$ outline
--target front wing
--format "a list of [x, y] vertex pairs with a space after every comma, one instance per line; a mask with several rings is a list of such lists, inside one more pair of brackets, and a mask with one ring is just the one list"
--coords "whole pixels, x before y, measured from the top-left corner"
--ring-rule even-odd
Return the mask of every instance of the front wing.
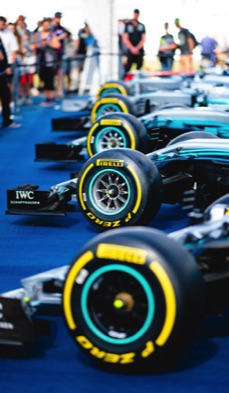
[[81, 161], [85, 159], [85, 154], [84, 147], [85, 137], [79, 138], [77, 142], [73, 140], [73, 143], [65, 144], [57, 144], [54, 142], [48, 142], [35, 145], [35, 161], [48, 161], [73, 162], [77, 162]]
[[21, 346], [34, 343], [36, 337], [35, 330], [34, 318], [36, 315], [50, 313], [50, 306], [53, 311], [56, 307], [58, 313], [62, 302], [62, 296], [63, 286], [69, 266], [65, 264], [65, 266], [58, 267], [45, 272], [34, 275], [21, 280], [22, 287], [0, 295], [0, 345], [6, 345]]
[[68, 203], [72, 197], [72, 193], [70, 189], [66, 187], [62, 187], [56, 191], [44, 191], [38, 190], [39, 186], [35, 186], [27, 184], [26, 185], [22, 185], [12, 189], [7, 190], [7, 207], [6, 214], [29, 215], [35, 215], [66, 216], [68, 209]]

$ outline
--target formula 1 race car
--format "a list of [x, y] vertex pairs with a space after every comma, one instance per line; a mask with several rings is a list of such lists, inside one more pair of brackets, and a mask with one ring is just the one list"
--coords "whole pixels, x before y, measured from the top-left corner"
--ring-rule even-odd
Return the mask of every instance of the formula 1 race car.
[[136, 150], [117, 148], [103, 151], [90, 158], [82, 167], [78, 175], [71, 179], [51, 187], [49, 191], [40, 191], [38, 186], [26, 184], [7, 190], [7, 214], [52, 215], [65, 215], [68, 209], [68, 203], [77, 199], [78, 206], [90, 223], [101, 230], [122, 226], [147, 224], [158, 212], [162, 203], [180, 203], [187, 208], [196, 203], [202, 207], [209, 204], [229, 191], [229, 140], [219, 138], [211, 134], [204, 133], [205, 139], [198, 139], [198, 132], [194, 131], [193, 139], [187, 139], [187, 134], [179, 136], [179, 141], [174, 140], [166, 147], [152, 152], [146, 155]]
[[195, 88], [191, 86], [187, 88], [183, 87], [179, 90], [159, 90], [147, 93], [137, 95], [131, 98], [120, 94], [108, 94], [104, 97], [100, 97], [93, 105], [91, 111], [91, 121], [93, 122], [105, 114], [112, 112], [117, 112], [130, 113], [137, 117], [140, 117], [152, 112], [160, 106], [171, 105], [176, 106], [199, 107], [203, 106], [221, 110], [228, 111], [229, 107], [229, 87], [221, 86], [213, 86], [206, 84], [205, 88], [201, 84], [197, 84]]
[[121, 81], [108, 81], [101, 86], [96, 96], [81, 97], [75, 100], [64, 100], [69, 105], [63, 105], [63, 110], [68, 111], [67, 106], [70, 105], [71, 109], [75, 112], [74, 116], [53, 119], [52, 126], [53, 130], [80, 130], [83, 124], [88, 124], [88, 118], [93, 122], [99, 117], [109, 112], [123, 112], [133, 114], [138, 117], [148, 113], [160, 105], [164, 105], [168, 104], [188, 106], [209, 106], [228, 110], [229, 106], [229, 75], [225, 74], [219, 75], [218, 70], [214, 72], [189, 74], [187, 75], [178, 75], [158, 73], [152, 77], [144, 72], [136, 73], [133, 78], [128, 83]]
[[101, 151], [118, 147], [123, 148], [129, 148], [141, 151], [145, 153], [164, 147], [173, 139], [178, 136], [195, 130], [202, 131], [203, 138], [205, 131], [223, 138], [229, 138], [229, 116], [228, 112], [204, 107], [194, 108], [169, 105], [162, 108], [158, 109], [147, 115], [137, 118], [130, 114], [126, 113], [110, 113], [101, 117], [93, 123], [89, 130], [86, 131], [86, 135], [75, 139], [66, 144], [58, 144], [51, 142], [41, 143], [35, 145], [35, 161], [55, 161], [76, 162], [92, 156]]
[[100, 116], [112, 111], [131, 113], [138, 117], [148, 113], [160, 105], [172, 104], [176, 105], [197, 106], [209, 106], [226, 110], [229, 108], [229, 75], [227, 71], [216, 69], [211, 69], [206, 72], [199, 72], [188, 74], [179, 74], [168, 72], [151, 73], [143, 71], [131, 73], [128, 78], [128, 82], [118, 80], [105, 82], [99, 89], [95, 96], [81, 96], [74, 100], [65, 99], [62, 104], [63, 111], [73, 111], [75, 115], [52, 119], [52, 129], [56, 131], [61, 130], [81, 130], [83, 126], [95, 121]]
[[127, 95], [133, 95], [137, 93], [151, 91], [155, 89], [175, 90], [176, 88], [180, 89], [181, 85], [185, 87], [191, 86], [199, 89], [200, 85], [204, 90], [209, 91], [208, 86], [213, 87], [222, 86], [229, 87], [229, 73], [228, 68], [214, 67], [210, 67], [201, 70], [188, 73], [183, 73], [171, 71], [161, 71], [151, 72], [143, 70], [138, 71], [138, 70], [128, 72], [124, 79], [125, 84], [124, 86], [125, 90], [123, 91], [120, 89], [116, 88], [116, 92]]
[[[82, 127], [90, 125], [89, 121], [92, 123], [97, 119], [103, 115], [112, 112], [119, 112], [130, 113], [138, 117], [149, 113], [158, 106], [168, 104], [188, 106], [204, 106], [206, 101], [205, 92], [197, 88], [193, 89], [190, 85], [184, 86], [182, 78], [176, 76], [178, 80], [171, 77], [167, 79], [163, 78], [149, 78], [154, 82], [149, 82], [147, 77], [145, 81], [146, 91], [142, 91], [136, 88], [137, 92], [131, 95], [131, 91], [130, 86], [122, 81], [113, 81], [107, 82], [101, 86], [96, 96], [79, 97], [75, 100], [64, 100], [62, 107], [63, 111], [69, 111], [69, 104], [71, 109], [70, 111], [74, 111], [74, 116], [58, 118], [52, 119], [52, 128], [54, 131], [63, 130], [82, 130]], [[139, 85], [139, 81], [137, 81], [135, 87]], [[157, 82], [153, 88], [151, 84]]]
[[[57, 144], [53, 142], [47, 142], [36, 144], [35, 149], [35, 161], [58, 161], [75, 162], [97, 153], [105, 148], [122, 147], [136, 148], [146, 153], [154, 148], [158, 149], [164, 146], [172, 139], [184, 132], [196, 130], [205, 130], [226, 139], [228, 135], [228, 121], [229, 117], [226, 111], [229, 107], [229, 93], [228, 89], [229, 83], [229, 76], [213, 74], [196, 75], [194, 79], [187, 76], [176, 75], [144, 77], [140, 73], [132, 79], [130, 84], [122, 81], [110, 81], [101, 86], [97, 95], [97, 100], [90, 98], [88, 102], [85, 98], [77, 100], [76, 108], [81, 107], [73, 117], [52, 120], [53, 129], [70, 129], [80, 131], [83, 136], [75, 139], [66, 144]], [[148, 143], [143, 143], [148, 149], [141, 149], [141, 139], [147, 139]], [[82, 111], [82, 103], [87, 110]], [[161, 88], [155, 91], [155, 86]], [[139, 124], [143, 123], [144, 128]], [[136, 90], [141, 92], [136, 94]], [[133, 116], [138, 119], [133, 120]], [[148, 91], [146, 88], [148, 82]]]
[[165, 71], [151, 72], [143, 70], [137, 71], [131, 71], [127, 73], [124, 79], [124, 83], [121, 81], [108, 82], [101, 86], [101, 94], [108, 92], [109, 87], [110, 88], [110, 92], [133, 96], [140, 93], [152, 92], [154, 90], [172, 90], [181, 89], [187, 87], [201, 91], [210, 92], [212, 89], [220, 87], [229, 88], [229, 72], [228, 68], [218, 67], [211, 67], [188, 73], [183, 73], [171, 71]]
[[22, 288], [2, 294], [0, 298], [0, 344], [24, 345], [33, 342], [34, 338], [33, 322], [38, 314], [42, 315], [43, 307], [63, 305], [63, 312], [67, 327], [74, 342], [96, 365], [109, 371], [128, 372], [143, 372], [168, 371], [170, 365], [186, 348], [196, 336], [205, 315], [223, 313], [228, 305], [229, 271], [228, 259], [229, 239], [229, 193], [208, 207], [198, 218], [198, 223], [167, 235], [158, 230], [142, 227], [115, 229], [96, 236], [78, 252], [71, 266], [64, 266], [21, 280]]
[[186, 73], [164, 72], [147, 72], [143, 70], [136, 70], [136, 71], [128, 73], [124, 79], [124, 81], [120, 80], [114, 80], [108, 81], [101, 85], [99, 89], [97, 94], [97, 98], [102, 97], [110, 93], [121, 94], [127, 96], [134, 96], [138, 94], [150, 93], [156, 90], [178, 90], [184, 87], [188, 86], [188, 82], [192, 80], [195, 76], [195, 72], [190, 73]]
[[177, 90], [158, 90], [148, 93], [144, 93], [131, 97], [116, 93], [108, 93], [104, 96], [96, 98], [96, 97], [83, 100], [83, 107], [82, 105], [81, 98], [77, 98], [74, 106], [76, 109], [73, 116], [57, 118], [52, 119], [52, 129], [55, 131], [71, 130], [76, 131], [81, 131], [83, 127], [86, 128], [90, 127], [92, 123], [105, 114], [112, 112], [130, 113], [137, 117], [139, 117], [151, 112], [156, 108], [167, 104], [187, 106], [205, 106], [205, 94], [188, 88]]
[[143, 70], [130, 72], [126, 75], [124, 81], [119, 80], [106, 82], [98, 89], [97, 98], [105, 96], [110, 93], [121, 94], [127, 96], [135, 96], [139, 94], [149, 93], [160, 90], [170, 91], [181, 90], [187, 88], [191, 88], [194, 90], [209, 92], [216, 87], [222, 87], [229, 88], [229, 75], [228, 70], [220, 70], [217, 68], [209, 68], [208, 70], [185, 73], [170, 71], [148, 72]]

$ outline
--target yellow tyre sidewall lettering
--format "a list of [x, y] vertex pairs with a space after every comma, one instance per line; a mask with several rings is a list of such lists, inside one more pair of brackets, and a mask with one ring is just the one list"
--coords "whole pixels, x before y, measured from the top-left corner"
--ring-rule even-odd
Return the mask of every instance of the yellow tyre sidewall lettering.
[[96, 120], [96, 112], [98, 108], [101, 104], [115, 104], [119, 105], [122, 110], [123, 113], [129, 113], [128, 109], [124, 102], [119, 99], [115, 98], [108, 97], [104, 97], [96, 102], [93, 107], [91, 111], [91, 121], [93, 124]]
[[91, 149], [91, 143], [90, 143], [92, 135], [99, 125], [99, 123], [95, 123], [90, 130], [87, 137], [87, 150], [90, 157], [94, 156], [93, 155], [93, 153]]
[[159, 335], [155, 341], [158, 346], [163, 346], [166, 342], [171, 334], [175, 323], [177, 306], [176, 305], [176, 297], [174, 291], [173, 286], [167, 273], [161, 265], [156, 261], [155, 261], [150, 264], [150, 268], [157, 278], [163, 291], [165, 298], [166, 309], [165, 310], [165, 320], [163, 326]]
[[147, 358], [148, 357], [155, 351], [155, 347], [153, 341], [148, 341], [147, 343], [146, 341], [145, 347], [142, 351], [141, 353], [141, 357], [143, 358]]
[[122, 126], [122, 121], [117, 119], [111, 119], [107, 118], [105, 119], [100, 119], [99, 124], [102, 126], [109, 126], [107, 125], [114, 126], [118, 126], [116, 127]]
[[85, 170], [82, 175], [80, 179], [78, 193], [79, 198], [82, 209], [85, 210], [87, 209], [85, 204], [83, 200], [83, 193], [82, 191], [84, 180], [89, 171], [94, 167], [94, 164], [93, 163], [89, 165]]
[[134, 150], [136, 149], [136, 139], [130, 127], [126, 124], [123, 125], [125, 129], [126, 129], [128, 134], [130, 138], [130, 148]]
[[102, 91], [108, 89], [115, 89], [119, 90], [120, 94], [125, 95], [123, 96], [127, 96], [128, 95], [126, 90], [123, 86], [116, 83], [107, 83], [100, 87], [100, 88], [97, 94], [97, 98], [99, 98]]
[[132, 352], [126, 353], [121, 353], [119, 354], [115, 353], [107, 352], [102, 349], [99, 348], [92, 343], [86, 336], [82, 335], [78, 336], [76, 336], [76, 340], [80, 346], [90, 353], [90, 355], [97, 359], [99, 359], [106, 363], [121, 364], [129, 364], [134, 362], [135, 361], [136, 353]]
[[133, 176], [134, 177], [137, 189], [137, 197], [135, 205], [132, 211], [135, 215], [137, 213], [142, 199], [142, 191], [141, 184], [139, 178], [136, 173], [131, 166], [127, 166], [127, 168], [131, 173]]
[[140, 248], [133, 247], [114, 244], [99, 243], [97, 247], [96, 256], [100, 259], [110, 259], [121, 262], [125, 262], [140, 265], [145, 265], [147, 256], [147, 251]]
[[81, 269], [89, 262], [94, 258], [94, 255], [92, 251], [88, 251], [80, 257], [77, 261], [77, 263], [74, 263], [70, 271], [69, 272], [65, 283], [63, 297], [63, 305], [66, 321], [69, 327], [69, 329], [73, 330], [77, 327], [72, 314], [71, 305], [71, 300], [72, 292], [75, 280]]

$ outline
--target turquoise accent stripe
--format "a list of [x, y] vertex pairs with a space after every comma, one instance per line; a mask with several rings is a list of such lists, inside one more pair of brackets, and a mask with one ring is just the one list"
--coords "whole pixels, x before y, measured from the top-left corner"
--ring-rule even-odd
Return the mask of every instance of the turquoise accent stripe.
[[217, 97], [213, 97], [215, 98], [207, 98], [207, 104], [214, 104], [229, 105], [229, 99]]
[[111, 88], [107, 88], [104, 90], [103, 91], [100, 95], [102, 97], [106, 97], [108, 93], [120, 94], [120, 90], [116, 88], [112, 87], [114, 88], [109, 87]]
[[189, 155], [190, 153], [190, 155], [194, 154], [199, 157], [202, 156], [211, 156], [210, 159], [212, 156], [216, 157], [229, 157], [229, 151], [227, 150], [221, 150], [223, 151], [215, 150], [208, 150], [192, 149], [184, 150], [182, 149], [179, 153], [180, 156]]
[[177, 159], [181, 158], [202, 158], [200, 157], [212, 159], [213, 158], [219, 158], [225, 161], [226, 162], [228, 162], [229, 152], [228, 150], [216, 151], [218, 150], [207, 150], [193, 149], [183, 150], [184, 149], [177, 151], [177, 157], [172, 157], [171, 159], [171, 152], [166, 153], [159, 156], [153, 157], [153, 162], [162, 161], [168, 159], [178, 160]]
[[[155, 313], [155, 300], [154, 295], [150, 286], [146, 280], [139, 272], [132, 268], [124, 265], [114, 264], [102, 267], [92, 274], [90, 275], [85, 284], [82, 292], [81, 305], [82, 313], [85, 320], [88, 326], [93, 333], [94, 334], [101, 339], [106, 342], [117, 345], [123, 345], [131, 343], [141, 338], [147, 331], [152, 323]], [[145, 321], [139, 331], [132, 336], [125, 338], [115, 338], [105, 334], [100, 331], [96, 326], [92, 320], [88, 311], [88, 296], [90, 289], [97, 278], [98, 278], [105, 273], [113, 271], [120, 271], [128, 274], [135, 278], [139, 282], [143, 289], [145, 293], [147, 300], [148, 310]]]

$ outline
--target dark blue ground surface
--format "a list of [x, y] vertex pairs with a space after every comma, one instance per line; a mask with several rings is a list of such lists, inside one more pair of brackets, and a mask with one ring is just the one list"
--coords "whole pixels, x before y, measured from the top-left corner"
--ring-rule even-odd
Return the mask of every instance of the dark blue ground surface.
[[[84, 357], [72, 341], [60, 316], [39, 320], [37, 341], [35, 346], [19, 353], [15, 350], [5, 352], [0, 346], [0, 392], [18, 392], [29, 393], [54, 391], [59, 392], [95, 392], [124, 392], [128, 393], [152, 391], [157, 392], [174, 392], [178, 393], [191, 392], [199, 393], [206, 392], [229, 392], [229, 312], [225, 316], [206, 318], [203, 328], [198, 339], [194, 341], [190, 348], [175, 365], [172, 371], [164, 375], [130, 376], [110, 374], [94, 368], [88, 359]], [[41, 163], [35, 162], [35, 144], [47, 141], [54, 141], [58, 143], [65, 143], [75, 138], [77, 134], [70, 132], [55, 132], [51, 130], [51, 118], [63, 115], [62, 111], [33, 105], [20, 111], [22, 129], [0, 130], [0, 171], [1, 175], [0, 212], [0, 293], [17, 288], [21, 278], [56, 267], [71, 263], [75, 254], [82, 244], [98, 233], [83, 218], [77, 210], [63, 218], [16, 216], [5, 215], [6, 203], [6, 189], [25, 183], [39, 184], [41, 189], [48, 190], [50, 186], [68, 179], [70, 173], [75, 171], [80, 167], [75, 164]], [[150, 224], [168, 232], [185, 225], [187, 221], [178, 206], [163, 206], [159, 216]]]

